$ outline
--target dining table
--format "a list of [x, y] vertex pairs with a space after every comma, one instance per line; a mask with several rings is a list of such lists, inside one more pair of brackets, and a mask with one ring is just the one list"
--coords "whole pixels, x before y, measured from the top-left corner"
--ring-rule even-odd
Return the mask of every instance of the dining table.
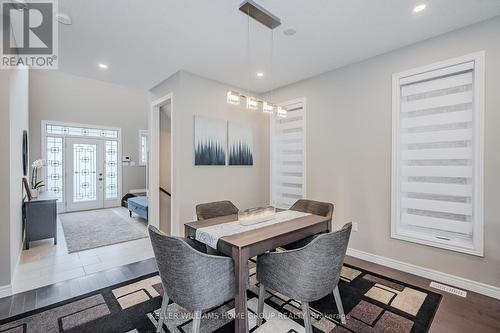
[[[302, 216], [270, 225], [257, 226], [253, 229], [242, 232], [221, 237], [217, 240], [216, 249], [221, 253], [230, 257], [234, 260], [235, 280], [235, 332], [239, 333], [243, 333], [247, 331], [247, 320], [246, 297], [248, 268], [247, 267], [247, 261], [251, 258], [302, 239], [318, 234], [331, 231], [332, 218], [311, 214]], [[238, 214], [219, 217], [187, 223], [185, 225], [185, 237], [196, 239], [197, 230], [213, 226], [220, 225], [218, 228], [224, 228], [224, 224], [238, 221]]]

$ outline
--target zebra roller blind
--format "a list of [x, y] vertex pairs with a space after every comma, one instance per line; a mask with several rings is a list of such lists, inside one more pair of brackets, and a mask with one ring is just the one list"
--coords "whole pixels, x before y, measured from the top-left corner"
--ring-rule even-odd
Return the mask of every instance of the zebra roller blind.
[[297, 200], [305, 197], [305, 104], [304, 100], [300, 100], [284, 104], [288, 111], [286, 118], [273, 117], [271, 121], [271, 197], [272, 205], [278, 208], [289, 209]]
[[483, 137], [482, 93], [480, 56], [476, 55], [460, 59], [393, 76], [394, 97], [393, 122], [393, 158], [392, 233], [394, 238], [400, 238], [476, 254], [482, 254], [482, 153]]

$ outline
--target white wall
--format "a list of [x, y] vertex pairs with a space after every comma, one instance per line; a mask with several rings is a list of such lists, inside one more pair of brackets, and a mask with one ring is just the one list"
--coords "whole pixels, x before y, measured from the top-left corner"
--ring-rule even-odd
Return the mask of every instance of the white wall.
[[[352, 234], [350, 247], [363, 251], [500, 287], [500, 207], [498, 203], [500, 196], [500, 93], [500, 17], [352, 65], [279, 89], [272, 94], [280, 102], [304, 96], [307, 97], [307, 191], [309, 198], [335, 202], [335, 224], [339, 226], [349, 221], [356, 221], [359, 225], [359, 231]], [[390, 238], [391, 133], [391, 74], [470, 53], [486, 49], [485, 192], [485, 257], [483, 258], [411, 243]]]
[[[122, 154], [131, 156], [132, 161], [139, 162], [139, 130], [147, 128], [147, 119], [150, 102], [148, 92], [129, 88], [96, 80], [66, 74], [56, 71], [49, 71], [33, 70], [30, 79], [30, 160], [41, 158], [41, 120], [47, 120], [119, 127], [122, 129]], [[123, 195], [130, 189], [140, 189], [145, 188], [146, 166], [123, 166]]]
[[24, 130], [28, 130], [29, 124], [28, 116], [29, 84], [29, 72], [27, 68], [15, 70], [11, 72], [10, 87], [10, 156], [9, 160], [10, 164], [10, 226], [11, 268], [11, 275], [13, 275], [23, 243], [22, 236], [22, 214], [23, 192], [22, 178], [23, 176], [23, 156], [22, 147]]
[[[178, 216], [174, 211], [174, 218], [172, 234], [184, 234], [183, 224], [192, 220], [196, 204], [206, 202], [228, 199], [242, 209], [268, 204], [269, 200], [269, 130], [268, 115], [249, 111], [239, 107], [229, 106], [226, 102], [226, 91], [235, 88], [185, 72], [179, 72], [173, 76], [152, 89], [153, 100], [173, 92], [173, 154], [174, 162], [178, 167], [174, 169], [173, 190], [175, 198], [173, 210], [178, 210]], [[194, 166], [194, 115], [201, 115], [250, 124], [253, 128], [254, 142], [254, 167], [217, 167], [213, 166], [207, 167]]]
[[0, 202], [0, 296], [6, 296], [10, 291], [10, 284], [22, 246], [22, 209], [23, 191], [22, 178], [23, 174], [22, 157], [22, 141], [23, 131], [28, 129], [28, 78], [29, 74], [27, 69], [6, 70], [0, 70], [0, 153], [9, 160], [0, 165]]

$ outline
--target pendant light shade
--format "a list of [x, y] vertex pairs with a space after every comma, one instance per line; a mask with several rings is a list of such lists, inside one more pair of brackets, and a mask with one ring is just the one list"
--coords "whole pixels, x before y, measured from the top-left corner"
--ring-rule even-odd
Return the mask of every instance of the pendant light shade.
[[272, 104], [268, 102], [264, 101], [263, 104], [263, 112], [266, 113], [272, 114], [274, 110], [274, 108], [273, 104]]
[[277, 114], [275, 114], [279, 117], [283, 118], [287, 116], [287, 112], [286, 108], [279, 106], [277, 108]]
[[227, 94], [227, 103], [230, 104], [235, 105], [239, 105], [240, 103], [240, 97], [238, 93], [232, 91], [228, 91]]
[[258, 100], [256, 98], [252, 97], [247, 97], [246, 101], [246, 105], [247, 109], [252, 110], [257, 110], [258, 108]]

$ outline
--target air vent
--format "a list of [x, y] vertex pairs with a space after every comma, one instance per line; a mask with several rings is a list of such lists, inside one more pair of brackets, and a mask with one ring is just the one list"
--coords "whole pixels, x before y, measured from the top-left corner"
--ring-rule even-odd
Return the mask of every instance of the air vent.
[[439, 283], [433, 281], [430, 283], [430, 287], [444, 291], [448, 293], [456, 295], [464, 298], [467, 296], [467, 292], [463, 290], [453, 287]]

